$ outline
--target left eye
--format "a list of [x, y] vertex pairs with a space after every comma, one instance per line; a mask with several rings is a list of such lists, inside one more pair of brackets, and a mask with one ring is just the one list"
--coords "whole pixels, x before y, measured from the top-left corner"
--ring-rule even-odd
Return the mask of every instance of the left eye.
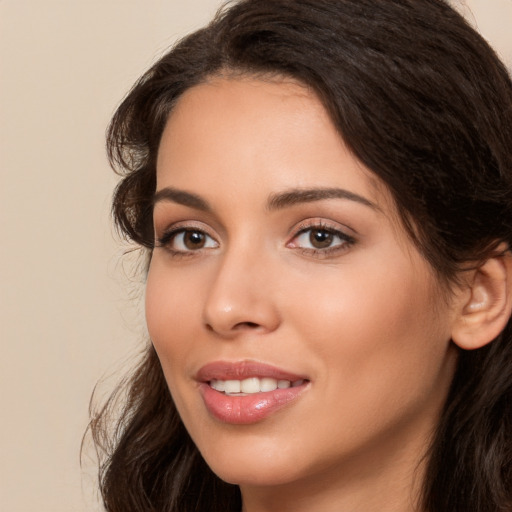
[[183, 229], [172, 233], [168, 241], [163, 241], [162, 245], [166, 245], [176, 252], [187, 252], [194, 251], [206, 248], [212, 248], [217, 247], [217, 242], [203, 231], [191, 229]]
[[352, 238], [339, 231], [331, 229], [318, 227], [314, 228], [305, 229], [296, 236], [292, 244], [293, 247], [299, 247], [305, 249], [318, 250], [334, 248], [345, 244], [349, 244], [353, 241]]

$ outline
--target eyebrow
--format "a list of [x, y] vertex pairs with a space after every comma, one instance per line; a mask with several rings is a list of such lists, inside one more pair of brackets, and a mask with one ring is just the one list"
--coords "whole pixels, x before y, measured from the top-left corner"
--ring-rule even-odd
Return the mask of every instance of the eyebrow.
[[[357, 194], [341, 188], [312, 188], [304, 189], [300, 188], [298, 189], [293, 189], [283, 192], [270, 195], [267, 204], [267, 209], [271, 211], [278, 210], [293, 206], [297, 204], [306, 203], [330, 199], [343, 199], [353, 201], [369, 207], [375, 210], [381, 210], [378, 206], [364, 197]], [[165, 187], [154, 194], [153, 199], [153, 205], [162, 201], [168, 201], [202, 211], [209, 212], [213, 211], [210, 204], [204, 199], [198, 195], [172, 187]]]
[[208, 202], [199, 196], [195, 194], [171, 187], [166, 187], [154, 193], [153, 200], [153, 205], [162, 201], [169, 201], [201, 211], [210, 212], [212, 209]]
[[364, 197], [357, 194], [341, 188], [312, 188], [308, 189], [293, 189], [280, 193], [271, 195], [267, 204], [267, 208], [272, 211], [289, 207], [296, 204], [312, 202], [329, 199], [343, 199], [353, 201], [369, 207], [376, 210], [381, 210], [378, 206]]

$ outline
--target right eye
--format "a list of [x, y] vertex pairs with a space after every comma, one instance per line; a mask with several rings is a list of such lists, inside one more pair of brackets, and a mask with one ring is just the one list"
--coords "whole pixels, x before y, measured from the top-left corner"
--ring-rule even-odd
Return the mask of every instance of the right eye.
[[218, 247], [218, 243], [210, 236], [203, 231], [198, 229], [188, 228], [180, 228], [164, 233], [162, 237], [158, 240], [158, 246], [166, 248], [172, 252], [181, 254], [185, 253], [189, 253], [203, 249], [215, 248]]

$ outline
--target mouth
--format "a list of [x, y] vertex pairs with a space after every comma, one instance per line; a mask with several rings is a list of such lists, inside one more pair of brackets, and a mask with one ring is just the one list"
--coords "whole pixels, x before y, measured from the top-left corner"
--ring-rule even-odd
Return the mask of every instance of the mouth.
[[205, 406], [209, 414], [223, 423], [236, 424], [250, 424], [259, 422], [297, 401], [300, 396], [310, 387], [310, 381], [307, 377], [291, 373], [270, 365], [246, 361], [237, 363], [221, 362], [211, 363], [201, 368], [196, 377], [200, 384], [199, 388]]
[[211, 388], [226, 395], [233, 396], [244, 396], [259, 393], [266, 393], [274, 391], [277, 389], [287, 389], [301, 386], [307, 381], [304, 379], [299, 379], [292, 381], [284, 379], [279, 380], [271, 377], [250, 377], [242, 380], [228, 380], [214, 379], [208, 382]]

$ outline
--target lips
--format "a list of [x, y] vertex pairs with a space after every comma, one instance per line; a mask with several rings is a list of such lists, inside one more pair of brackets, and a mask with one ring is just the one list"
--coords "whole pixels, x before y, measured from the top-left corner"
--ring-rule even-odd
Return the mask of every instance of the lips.
[[233, 424], [249, 424], [261, 421], [270, 415], [296, 401], [309, 386], [309, 381], [306, 376], [298, 375], [269, 365], [253, 362], [246, 362], [232, 363], [220, 361], [208, 364], [201, 368], [196, 377], [200, 384], [199, 389], [208, 412], [217, 419], [223, 422]]

